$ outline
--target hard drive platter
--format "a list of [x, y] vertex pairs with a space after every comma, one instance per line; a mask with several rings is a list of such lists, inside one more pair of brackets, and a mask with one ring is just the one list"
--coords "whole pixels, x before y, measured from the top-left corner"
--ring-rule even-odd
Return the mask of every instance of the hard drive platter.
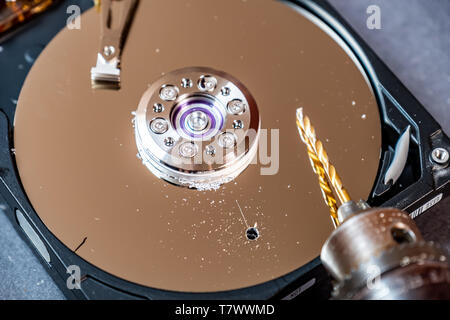
[[[55, 278], [70, 296], [82, 298], [246, 298], [295, 297], [304, 289], [320, 291], [329, 284], [316, 256], [334, 227], [295, 125], [295, 109], [303, 107], [313, 121], [327, 151], [352, 195], [375, 205], [392, 205], [416, 213], [428, 203], [448, 194], [449, 169], [432, 162], [429, 155], [437, 147], [448, 147], [449, 141], [435, 122], [381, 62], [345, 24], [325, 1], [172, 1], [139, 1], [134, 10], [120, 58], [120, 87], [113, 90], [93, 85], [90, 72], [100, 54], [101, 12], [92, 8], [81, 14], [81, 29], [63, 28], [46, 47], [34, 64], [25, 81], [15, 111], [3, 110], [1, 126], [9, 140], [2, 142], [2, 194], [11, 206], [11, 216], [22, 230], [28, 224], [38, 240], [25, 231]], [[386, 179], [399, 152], [398, 146], [406, 131], [409, 143], [402, 168], [393, 182]], [[79, 266], [82, 274], [81, 290], [66, 289], [66, 268], [71, 265]]]

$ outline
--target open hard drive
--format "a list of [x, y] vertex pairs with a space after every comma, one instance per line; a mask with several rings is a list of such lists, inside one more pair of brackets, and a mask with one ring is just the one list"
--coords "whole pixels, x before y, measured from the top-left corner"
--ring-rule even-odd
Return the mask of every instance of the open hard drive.
[[[327, 2], [310, 0], [288, 1], [213, 1], [201, 0], [103, 1], [94, 9], [92, 1], [59, 2], [44, 22], [1, 44], [11, 56], [11, 65], [24, 57], [32, 64], [30, 72], [2, 82], [0, 124], [0, 194], [8, 204], [7, 214], [39, 256], [67, 297], [95, 299], [290, 299], [307, 295], [328, 298], [330, 282], [318, 258], [320, 248], [334, 228], [296, 128], [296, 108], [305, 108], [349, 191], [373, 206], [393, 206], [408, 211], [414, 218], [449, 194], [450, 169], [448, 156], [450, 141], [433, 118], [342, 19]], [[81, 16], [67, 23], [57, 13], [71, 5], [83, 10]], [[79, 282], [68, 286], [68, 270], [79, 274]], [[11, 100], [26, 75], [18, 101]]]

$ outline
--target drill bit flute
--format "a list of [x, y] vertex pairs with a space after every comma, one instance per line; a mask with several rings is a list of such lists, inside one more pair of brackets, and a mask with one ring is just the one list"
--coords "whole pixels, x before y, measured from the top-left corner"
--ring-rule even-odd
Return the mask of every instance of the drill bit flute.
[[[307, 147], [308, 155], [314, 170], [319, 178], [319, 184], [336, 228], [325, 243], [321, 252], [322, 263], [334, 280], [332, 296], [337, 299], [448, 299], [450, 292], [450, 269], [447, 260], [447, 253], [436, 245], [425, 241], [413, 221], [407, 213], [395, 208], [370, 208], [363, 200], [356, 203], [351, 200], [335, 168], [331, 163], [320, 140], [319, 141], [308, 117], [303, 115], [302, 109], [297, 109], [297, 124], [301, 138]], [[338, 196], [341, 204], [336, 211], [336, 203], [330, 184]], [[375, 280], [371, 275], [371, 271], [376, 270]], [[329, 180], [330, 185], [325, 177], [324, 170]]]
[[297, 117], [297, 125], [302, 132], [303, 132], [307, 142], [304, 142], [312, 148], [322, 164], [323, 167], [341, 203], [342, 204], [351, 200], [348, 193], [344, 187], [340, 178], [336, 171], [335, 167], [331, 164], [328, 156], [325, 150], [321, 141], [317, 138], [314, 127], [311, 124], [309, 117], [303, 115], [303, 108], [299, 108], [296, 113]]
[[[332, 190], [328, 181], [326, 175], [325, 169], [317, 155], [311, 142], [307, 137], [302, 125], [301, 125], [298, 115], [297, 118], [297, 125], [299, 132], [301, 138], [307, 147], [307, 151], [310, 162], [314, 172], [317, 174], [319, 181], [319, 185], [324, 199], [326, 204], [329, 208], [332, 221], [335, 228], [339, 225], [339, 221], [337, 215], [337, 209], [336, 200]], [[297, 110], [297, 115], [302, 112], [300, 108], [298, 112]]]

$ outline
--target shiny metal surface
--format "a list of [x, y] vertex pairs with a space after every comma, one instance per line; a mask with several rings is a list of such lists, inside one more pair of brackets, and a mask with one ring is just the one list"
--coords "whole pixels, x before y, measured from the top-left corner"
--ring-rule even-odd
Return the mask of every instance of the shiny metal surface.
[[432, 161], [437, 164], [440, 165], [444, 166], [448, 164], [450, 157], [449, 153], [446, 149], [442, 148], [437, 148], [432, 151], [431, 156]]
[[238, 80], [223, 72], [203, 67], [189, 67], [167, 73], [153, 82], [143, 95], [133, 120], [135, 128], [136, 142], [140, 158], [145, 166], [159, 178], [181, 186], [203, 190], [215, 190], [225, 183], [229, 183], [245, 169], [255, 157], [257, 151], [260, 132], [260, 116], [255, 100], [247, 89]]
[[119, 1], [109, 0], [103, 0], [100, 8], [101, 14], [100, 35], [100, 48], [97, 54], [97, 61], [95, 67], [91, 68], [91, 79], [94, 83], [93, 86], [95, 86], [95, 82], [105, 82], [120, 83], [120, 65], [123, 43], [126, 37], [128, 26], [132, 19], [137, 0], [123, 0]]
[[397, 142], [393, 158], [385, 175], [384, 180], [384, 184], [388, 185], [390, 183], [395, 184], [398, 179], [404, 170], [408, 155], [409, 151], [410, 139], [411, 133], [411, 128], [412, 127], [408, 126]]
[[[177, 291], [204, 292], [237, 289], [271, 280], [296, 269], [315, 258], [333, 228], [295, 125], [295, 110], [300, 106], [305, 107], [321, 135], [325, 147], [354, 199], [366, 198], [370, 191], [378, 168], [380, 145], [379, 115], [373, 91], [351, 53], [337, 42], [307, 17], [282, 3], [269, 1], [141, 1], [122, 56], [122, 88], [118, 91], [92, 90], [88, 74], [98, 52], [99, 18], [93, 9], [82, 16], [82, 31], [63, 30], [49, 45], [36, 62], [25, 83], [17, 107], [14, 135], [17, 164], [22, 183], [34, 208], [48, 228], [67, 246], [74, 250], [87, 238], [76, 254], [103, 270], [123, 279], [153, 287]], [[202, 66], [226, 72], [245, 84], [257, 103], [263, 129], [268, 129], [268, 155], [274, 150], [272, 162], [249, 165], [233, 182], [215, 191], [196, 191], [165, 183], [149, 172], [136, 157], [137, 150], [131, 120], [143, 93], [151, 82], [174, 70], [194, 66]], [[247, 239], [246, 231], [257, 223], [259, 237], [252, 241]], [[261, 169], [276, 168], [276, 149], [279, 156], [278, 170], [272, 175], [261, 175]], [[192, 37], [192, 30], [202, 30], [203, 37]], [[278, 131], [279, 143], [270, 143]], [[242, 207], [244, 220], [235, 201]]]
[[[324, 266], [334, 279], [335, 283], [332, 294], [335, 299], [448, 299], [450, 295], [450, 269], [448, 263], [448, 253], [432, 242], [425, 242], [420, 232], [408, 214], [397, 209], [389, 208], [370, 208], [348, 217], [331, 235], [322, 248], [321, 259]], [[349, 210], [342, 207], [338, 209]], [[355, 208], [354, 212], [359, 210]]]
[[[340, 227], [333, 232], [322, 248], [321, 257], [322, 262], [326, 268], [335, 279], [342, 281], [351, 275], [352, 271], [356, 270], [362, 265], [366, 264], [374, 257], [378, 257], [381, 253], [390, 249], [398, 245], [400, 240], [423, 241], [422, 236], [411, 218], [405, 213], [400, 210], [392, 208], [374, 208], [347, 218]], [[399, 232], [399, 237], [397, 240], [394, 233]], [[399, 238], [404, 235], [404, 239]]]

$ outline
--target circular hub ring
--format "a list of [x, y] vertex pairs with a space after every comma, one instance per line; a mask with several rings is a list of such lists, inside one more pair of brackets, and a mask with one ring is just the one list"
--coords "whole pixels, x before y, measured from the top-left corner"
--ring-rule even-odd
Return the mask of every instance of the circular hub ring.
[[246, 168], [256, 154], [260, 127], [260, 119], [255, 100], [244, 86], [236, 79], [225, 73], [208, 68], [196, 67], [177, 70], [164, 75], [150, 86], [144, 94], [136, 111], [135, 126], [136, 141], [140, 157], [149, 170], [159, 177], [179, 185], [202, 189], [215, 189], [224, 183], [232, 180]]

